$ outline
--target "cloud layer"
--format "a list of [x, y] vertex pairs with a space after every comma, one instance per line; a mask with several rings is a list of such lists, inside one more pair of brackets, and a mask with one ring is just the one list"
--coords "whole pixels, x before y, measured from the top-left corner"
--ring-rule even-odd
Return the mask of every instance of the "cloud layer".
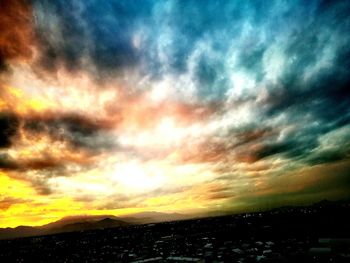
[[[0, 209], [9, 212], [15, 208], [20, 222], [46, 222], [65, 214], [104, 213], [106, 209], [116, 213], [147, 210], [178, 211], [189, 213], [224, 210], [235, 211], [292, 203], [306, 203], [325, 198], [349, 198], [349, 181], [350, 129], [349, 57], [350, 4], [345, 1], [211, 1], [107, 1], [84, 0], [65, 1], [1, 1], [0, 40], [0, 164], [2, 180], [21, 185], [22, 193], [7, 189], [0, 202]], [[2, 225], [17, 225], [5, 220], [6, 214], [0, 221]], [[63, 209], [62, 204], [70, 206], [71, 210]], [[52, 215], [46, 219], [41, 211]]]

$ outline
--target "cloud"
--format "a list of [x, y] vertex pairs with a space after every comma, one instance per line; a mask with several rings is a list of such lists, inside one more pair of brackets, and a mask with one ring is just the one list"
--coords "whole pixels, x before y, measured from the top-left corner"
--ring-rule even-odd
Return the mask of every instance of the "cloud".
[[64, 165], [64, 163], [62, 159], [61, 161], [49, 158], [41, 159], [35, 159], [35, 158], [24, 160], [16, 160], [12, 158], [7, 154], [3, 154], [1, 155], [0, 156], [0, 169], [8, 171], [20, 171], [22, 172], [30, 170], [46, 170], [62, 168]]
[[[38, 137], [46, 138], [52, 142], [61, 145], [61, 151], [63, 150], [66, 143], [66, 151], [86, 151], [87, 156], [110, 150], [115, 146], [113, 141], [108, 138], [108, 133], [104, 133], [110, 129], [107, 123], [74, 114], [58, 115], [48, 115], [24, 117], [11, 113], [2, 112], [0, 116], [1, 134], [1, 148], [7, 149], [11, 148], [14, 150], [19, 147], [25, 147], [26, 143], [31, 148], [31, 143], [38, 144]], [[65, 161], [69, 160], [74, 162], [73, 158], [62, 157], [60, 161], [55, 155], [49, 154], [43, 155], [42, 157], [36, 156], [29, 157], [16, 159], [5, 153], [1, 155], [1, 168], [18, 170], [25, 170], [29, 169], [37, 170], [54, 168], [62, 165]], [[54, 154], [57, 149], [51, 149], [47, 153], [51, 152]], [[75, 160], [79, 163], [78, 159]]]
[[103, 74], [110, 71], [115, 72], [136, 65], [139, 59], [139, 53], [133, 42], [133, 32], [138, 24], [143, 23], [149, 11], [150, 6], [147, 0], [137, 4], [124, 1], [109, 1], [101, 3], [100, 1], [57, 1], [53, 2], [41, 1], [34, 1], [34, 8], [36, 29], [43, 53], [40, 60], [41, 65], [48, 70], [57, 70], [62, 63], [68, 70], [78, 70], [86, 66], [86, 63], [91, 63], [96, 69], [98, 74]]
[[32, 57], [32, 46], [34, 39], [34, 33], [32, 29], [32, 24], [33, 20], [32, 13], [32, 9], [28, 2], [24, 0], [15, 0], [13, 1], [1, 1], [0, 6], [0, 31], [2, 32], [0, 38], [0, 73], [6, 69], [8, 69], [8, 60], [21, 59], [28, 59]]
[[231, 199], [231, 205], [243, 203], [246, 207], [250, 207], [256, 209], [260, 207], [269, 208], [289, 204], [305, 204], [315, 202], [319, 200], [327, 198], [332, 200], [343, 199], [348, 199], [350, 186], [349, 181], [350, 176], [349, 169], [349, 160], [346, 160], [314, 166], [297, 171], [286, 173], [283, 176], [275, 178], [270, 178], [269, 182], [263, 188], [243, 193], [238, 197]]
[[10, 147], [12, 143], [12, 139], [16, 134], [18, 130], [19, 126], [19, 121], [16, 115], [6, 112], [0, 112], [0, 148], [6, 148]]
[[56, 115], [56, 114], [39, 117], [30, 117], [24, 120], [24, 129], [37, 134], [46, 133], [55, 140], [68, 141], [73, 148], [84, 148], [92, 151], [107, 150], [113, 148], [113, 141], [109, 140], [107, 133], [102, 133], [112, 128], [108, 122], [75, 114], [70, 114]]
[[1, 154], [0, 157], [0, 169], [5, 170], [17, 170], [19, 167], [19, 165], [6, 154]]
[[[228, 207], [234, 209], [234, 202], [240, 205], [255, 205], [266, 200], [309, 200], [323, 196], [345, 196], [345, 186], [336, 194], [336, 189], [347, 175], [336, 177], [337, 166], [349, 159], [349, 133], [350, 114], [349, 73], [350, 36], [349, 3], [342, 1], [305, 0], [276, 2], [252, 1], [208, 1], [205, 5], [200, 1], [148, 1], [136, 2], [111, 0], [102, 2], [97, 0], [51, 1], [35, 0], [30, 2], [18, 1], [2, 4], [6, 12], [0, 20], [0, 29], [6, 33], [0, 37], [0, 68], [5, 69], [0, 76], [0, 169], [13, 179], [25, 181], [40, 195], [47, 195], [47, 199], [68, 196], [79, 204], [89, 205], [89, 209], [111, 209], [157, 207], [170, 209]], [[10, 21], [14, 26], [14, 30], [5, 29]], [[322, 180], [330, 184], [322, 184], [317, 181]]]
[[9, 197], [0, 195], [0, 210], [7, 210], [12, 206], [18, 204], [20, 204], [28, 202], [29, 200], [18, 198]]
[[0, 155], [0, 170], [5, 171], [11, 178], [27, 182], [36, 190], [38, 194], [45, 195], [54, 194], [55, 188], [50, 182], [52, 178], [64, 176], [71, 176], [93, 168], [99, 161], [100, 156], [112, 151], [116, 145], [115, 140], [108, 135], [110, 128], [108, 123], [73, 114], [47, 114], [28, 116], [22, 116], [11, 113], [2, 113], [0, 118], [2, 141], [1, 147], [2, 151]]

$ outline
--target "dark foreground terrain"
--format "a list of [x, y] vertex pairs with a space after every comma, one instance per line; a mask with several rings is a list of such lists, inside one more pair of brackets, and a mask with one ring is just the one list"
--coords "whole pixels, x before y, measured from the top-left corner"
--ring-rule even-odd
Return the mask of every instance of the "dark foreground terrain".
[[5, 240], [0, 240], [0, 262], [7, 262], [350, 262], [350, 206], [348, 202], [331, 203], [326, 201], [309, 207], [287, 207], [260, 213], [254, 213], [163, 223], [130, 226], [70, 233]]

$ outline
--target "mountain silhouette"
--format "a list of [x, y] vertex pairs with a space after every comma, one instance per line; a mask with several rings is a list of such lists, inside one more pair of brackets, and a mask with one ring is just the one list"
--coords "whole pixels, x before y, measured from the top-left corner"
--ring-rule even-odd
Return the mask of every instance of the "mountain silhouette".
[[0, 239], [8, 239], [13, 238], [33, 236], [54, 234], [61, 233], [81, 231], [89, 230], [110, 228], [127, 226], [131, 224], [115, 218], [99, 216], [98, 218], [92, 216], [92, 218], [86, 217], [81, 218], [69, 219], [65, 218], [49, 224], [37, 227], [25, 226], [21, 226], [14, 228], [4, 228], [0, 229]]
[[129, 225], [154, 223], [187, 219], [191, 218], [190, 216], [176, 213], [164, 213], [152, 211], [137, 213], [121, 217], [117, 217], [112, 215], [82, 215], [65, 217], [57, 221], [41, 226], [31, 227], [33, 226], [20, 226], [13, 228], [0, 228], [0, 239], [5, 239], [53, 234], [71, 232], [119, 227], [124, 227]]

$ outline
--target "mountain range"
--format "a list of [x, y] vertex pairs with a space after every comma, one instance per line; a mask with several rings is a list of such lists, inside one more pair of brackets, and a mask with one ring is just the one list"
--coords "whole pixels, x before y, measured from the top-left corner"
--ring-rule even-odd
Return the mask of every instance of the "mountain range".
[[186, 215], [175, 213], [163, 213], [150, 211], [152, 212], [143, 212], [121, 217], [117, 217], [112, 215], [91, 215], [73, 216], [65, 217], [57, 221], [41, 226], [20, 226], [13, 228], [0, 228], [0, 239], [5, 239], [53, 234], [99, 229], [119, 227], [123, 227], [131, 225], [140, 224], [154, 223], [178, 220], [189, 219], [190, 217]]
[[[53, 234], [62, 233], [81, 231], [97, 229], [102, 229], [118, 227], [123, 227], [131, 225], [154, 223], [190, 219], [196, 217], [193, 215], [188, 215], [176, 213], [164, 213], [152, 211], [148, 211], [124, 216], [117, 217], [113, 215], [85, 215], [65, 217], [57, 221], [41, 226], [20, 226], [13, 228], [0, 228], [0, 240], [5, 239]], [[310, 205], [300, 206], [287, 206], [270, 209], [267, 211], [278, 212], [284, 212], [293, 209], [304, 209], [302, 208], [316, 209], [328, 207], [332, 208], [336, 208], [340, 206], [345, 206], [349, 207], [349, 200], [343, 200], [335, 201], [323, 200], [321, 201]], [[221, 211], [216, 213], [196, 216], [197, 218], [202, 217], [207, 217], [225, 215], [232, 215], [232, 213], [224, 213]]]

